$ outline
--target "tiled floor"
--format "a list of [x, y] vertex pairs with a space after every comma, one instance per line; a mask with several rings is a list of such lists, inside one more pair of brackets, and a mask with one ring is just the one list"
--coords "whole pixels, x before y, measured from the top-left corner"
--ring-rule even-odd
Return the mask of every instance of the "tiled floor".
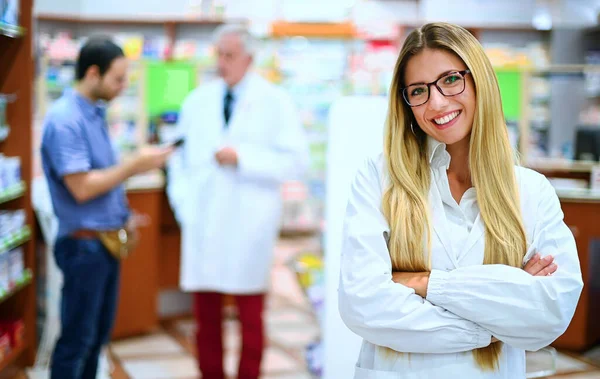
[[[288, 264], [290, 259], [301, 249], [308, 249], [317, 246], [317, 241], [304, 239], [293, 243], [285, 240], [278, 246], [275, 265], [272, 275], [272, 288], [267, 299], [266, 326], [268, 341], [268, 346], [263, 359], [262, 371], [264, 379], [310, 379], [311, 375], [306, 367], [305, 358], [305, 347], [317, 339], [320, 333], [316, 318], [296, 279], [295, 275]], [[191, 379], [199, 376], [194, 357], [194, 337], [196, 328], [194, 320], [183, 320], [164, 324], [164, 330], [153, 335], [113, 343], [109, 349], [119, 372], [112, 375], [116, 379]], [[240, 347], [239, 322], [233, 318], [227, 320], [224, 325], [225, 369], [226, 374], [233, 378], [237, 370]]]
[[[267, 325], [268, 346], [264, 358], [262, 370], [264, 379], [311, 379], [305, 360], [305, 347], [317, 339], [320, 333], [316, 319], [311, 307], [303, 293], [288, 262], [300, 250], [311, 250], [317, 241], [304, 239], [293, 241], [281, 241], [278, 247], [271, 289], [267, 301], [266, 321]], [[164, 329], [148, 336], [116, 342], [110, 346], [110, 354], [114, 364], [113, 379], [198, 379], [199, 375], [194, 356], [194, 347], [195, 323], [191, 320], [182, 320], [165, 324]], [[557, 375], [550, 378], [571, 379], [600, 379], [600, 347], [596, 352], [592, 351], [584, 358], [578, 359], [559, 353], [557, 359]], [[240, 342], [238, 322], [232, 317], [225, 322], [225, 371], [233, 379], [239, 358]], [[528, 353], [528, 372], [543, 370], [551, 365], [551, 356], [544, 352]], [[594, 366], [585, 362], [585, 359], [599, 364]]]

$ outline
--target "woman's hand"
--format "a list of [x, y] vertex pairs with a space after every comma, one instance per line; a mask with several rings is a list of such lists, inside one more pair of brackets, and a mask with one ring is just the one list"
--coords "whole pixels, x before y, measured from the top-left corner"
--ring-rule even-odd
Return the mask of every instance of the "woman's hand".
[[425, 299], [427, 295], [428, 282], [430, 274], [429, 272], [393, 272], [392, 276], [392, 280], [396, 283], [401, 284], [407, 287], [414, 289], [417, 294]]
[[533, 276], [549, 276], [553, 274], [559, 268], [555, 262], [554, 264], [554, 259], [551, 255], [541, 258], [541, 254], [537, 253], [527, 262], [527, 264], [522, 268], [527, 272]]

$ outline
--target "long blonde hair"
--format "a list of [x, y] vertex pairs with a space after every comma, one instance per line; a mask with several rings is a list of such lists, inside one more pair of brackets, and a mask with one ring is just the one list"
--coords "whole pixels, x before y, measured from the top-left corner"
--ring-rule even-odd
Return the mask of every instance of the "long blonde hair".
[[[389, 177], [389, 184], [383, 196], [382, 210], [390, 226], [389, 250], [393, 271], [416, 272], [431, 271], [431, 219], [428, 198], [430, 186], [430, 167], [427, 152], [427, 135], [415, 125], [413, 134], [411, 128], [412, 112], [402, 99], [405, 69], [409, 59], [426, 48], [443, 50], [458, 56], [470, 70], [476, 89], [476, 107], [470, 139], [469, 164], [472, 181], [477, 193], [477, 200], [485, 227], [485, 243], [484, 264], [504, 264], [520, 268], [526, 249], [526, 238], [521, 214], [514, 168], [516, 157], [510, 145], [502, 109], [499, 89], [495, 73], [479, 42], [464, 28], [446, 23], [429, 23], [409, 34], [398, 57], [390, 92], [389, 108], [385, 131], [384, 151]], [[501, 343], [495, 343], [490, 346], [474, 350], [473, 354], [478, 366], [484, 370], [496, 370], [501, 352]]]

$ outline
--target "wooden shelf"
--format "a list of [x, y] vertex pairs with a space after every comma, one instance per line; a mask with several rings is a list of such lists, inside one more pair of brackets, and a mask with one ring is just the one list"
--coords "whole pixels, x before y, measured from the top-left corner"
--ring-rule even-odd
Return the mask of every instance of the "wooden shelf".
[[[0, 49], [2, 57], [0, 61], [0, 93], [19, 95], [16, 99], [7, 106], [6, 117], [6, 124], [12, 127], [9, 133], [0, 135], [4, 140], [0, 145], [0, 152], [5, 156], [21, 158], [21, 178], [26, 185], [0, 194], [0, 203], [10, 201], [10, 208], [24, 210], [26, 224], [35, 225], [31, 196], [27, 196], [26, 188], [30, 188], [33, 174], [33, 134], [30, 129], [34, 123], [33, 113], [34, 94], [33, 90], [35, 61], [33, 54], [35, 47], [33, 40], [33, 0], [19, 0], [19, 28], [8, 25], [0, 25]], [[0, 254], [12, 248], [22, 245], [24, 266], [30, 276], [22, 281], [7, 294], [2, 294], [2, 315], [22, 320], [26, 331], [24, 344], [16, 349], [4, 360], [0, 361], [0, 377], [10, 376], [10, 370], [34, 365], [37, 346], [37, 308], [36, 291], [34, 285], [37, 266], [35, 244], [27, 242], [35, 239], [35, 228], [25, 227], [8, 238], [0, 238]]]
[[31, 234], [31, 230], [28, 226], [24, 226], [18, 231], [10, 235], [0, 239], [0, 250], [2, 252], [11, 250], [25, 243], [30, 240]]
[[23, 274], [22, 278], [18, 281], [14, 288], [13, 288], [4, 294], [0, 293], [0, 304], [7, 300], [17, 293], [22, 289], [29, 285], [32, 281], [33, 275], [30, 269], [26, 269]]
[[2, 204], [14, 200], [23, 196], [26, 192], [26, 184], [23, 180], [20, 183], [3, 191], [0, 192], [0, 204]]
[[18, 359], [25, 350], [26, 349], [26, 345], [25, 344], [21, 344], [21, 345], [12, 350], [7, 357], [0, 361], [0, 372], [13, 363]]
[[84, 17], [73, 15], [67, 16], [63, 15], [45, 14], [40, 14], [36, 16], [36, 20], [40, 21], [70, 23], [101, 24], [124, 25], [158, 25], [163, 26], [167, 24], [176, 24], [197, 25], [216, 26], [227, 22], [242, 23], [246, 23], [248, 20], [238, 19], [232, 20], [220, 18], [159, 18], [133, 18], [129, 19], [111, 18], [96, 18]]
[[21, 27], [2, 23], [0, 23], [0, 35], [1, 35], [12, 38], [18, 38], [22, 37], [25, 33], [26, 29]]

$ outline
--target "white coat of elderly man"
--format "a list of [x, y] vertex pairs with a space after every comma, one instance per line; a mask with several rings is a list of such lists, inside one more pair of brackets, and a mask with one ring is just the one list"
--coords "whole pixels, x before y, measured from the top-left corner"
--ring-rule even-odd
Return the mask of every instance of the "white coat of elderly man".
[[168, 169], [168, 197], [182, 230], [180, 281], [181, 290], [194, 293], [194, 309], [198, 325], [197, 344], [200, 369], [204, 379], [223, 379], [222, 306], [224, 294], [234, 295], [241, 325], [242, 347], [238, 379], [258, 378], [264, 346], [263, 314], [265, 295], [268, 289], [275, 242], [278, 236], [282, 209], [281, 186], [284, 181], [301, 179], [307, 167], [309, 157], [307, 141], [296, 109], [291, 99], [283, 90], [251, 71], [256, 42], [244, 26], [224, 25], [215, 32], [215, 50], [218, 56], [219, 79], [199, 86], [183, 102], [177, 128], [185, 141], [171, 159]]

